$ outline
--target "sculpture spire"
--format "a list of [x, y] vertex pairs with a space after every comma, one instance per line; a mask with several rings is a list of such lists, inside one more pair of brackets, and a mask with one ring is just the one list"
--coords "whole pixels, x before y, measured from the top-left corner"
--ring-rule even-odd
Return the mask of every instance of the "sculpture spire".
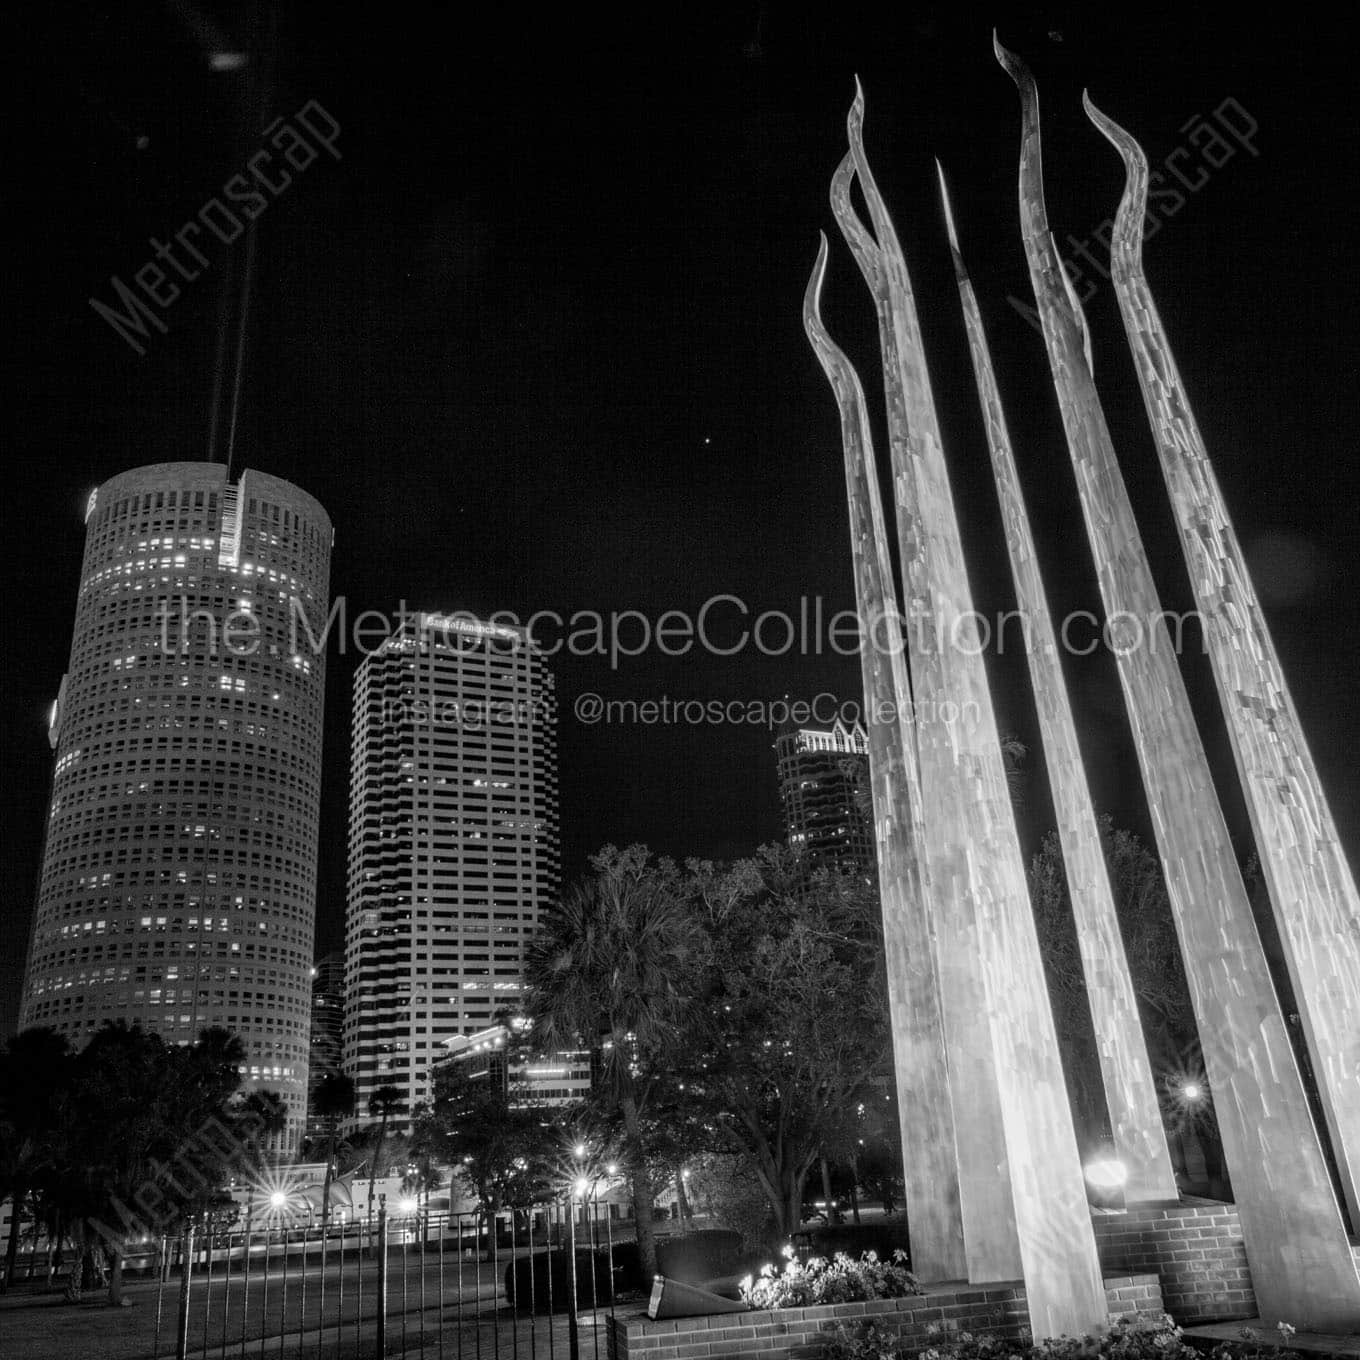
[[[977, 1055], [997, 1091], [1011, 1201], [993, 1212], [993, 1233], [1014, 1226], [1033, 1330], [1038, 1335], [1081, 1334], [1104, 1325], [1107, 1309], [1014, 821], [910, 278], [891, 220], [873, 179], [862, 144], [863, 94], [858, 89], [847, 122], [853, 161], [877, 241], [876, 255], [848, 218], [848, 175], [833, 185], [833, 205], [869, 283], [879, 314], [888, 422], [915, 698], [928, 720], [917, 724], [931, 886], [948, 1033], [953, 1040], [948, 966], [962, 962], [961, 976], [980, 971], [985, 1033], [974, 1047], [951, 1047], [951, 1052]], [[966, 1143], [990, 1133], [965, 1117], [956, 1098], [961, 1193], [971, 1273], [976, 1247], [968, 1228], [969, 1191], [986, 1194], [998, 1181], [995, 1163], [987, 1179], [969, 1176]], [[957, 706], [960, 717], [947, 722], [948, 703]]]
[[1116, 1150], [1128, 1173], [1124, 1196], [1130, 1201], [1176, 1200], [1178, 1194], [1100, 838], [1031, 529], [978, 302], [963, 261], [943, 170], [937, 163], [942, 199], [972, 360], [1002, 514], [1020, 614], [1026, 622], [1027, 655], [1101, 1069]]
[[1268, 1320], [1307, 1316], [1314, 1327], [1342, 1330], [1360, 1314], [1360, 1280], [1341, 1221], [1235, 857], [1082, 343], [1047, 223], [1043, 195], [1037, 89], [1027, 66], [996, 42], [996, 57], [1018, 85], [1022, 109], [1019, 199], [1025, 250], [1107, 616], [1107, 636], [1116, 656], [1181, 946], [1259, 1305]]
[[906, 665], [901, 646], [887, 646], [877, 630], [898, 627], [887, 536], [867, 408], [860, 379], [847, 357], [827, 334], [819, 313], [829, 251], [824, 233], [802, 307], [805, 331], [835, 394], [841, 421], [857, 609], [870, 634], [861, 642], [861, 663], [895, 1067], [898, 1089], [911, 1092], [911, 1099], [899, 1101], [906, 1203], [909, 1217], [914, 1268], [925, 1279], [957, 1279], [966, 1274], [952, 1107], [933, 938], [930, 931], [921, 852], [921, 795]]
[[1111, 254], [1113, 283], [1183, 545], [1215, 679], [1304, 1030], [1312, 1051], [1317, 1082], [1353, 1227], [1360, 1231], [1360, 898], [1239, 542], [1142, 267], [1142, 239], [1148, 187], [1148, 162], [1136, 140], [1083, 96], [1086, 113], [1122, 156], [1127, 181], [1116, 218]]

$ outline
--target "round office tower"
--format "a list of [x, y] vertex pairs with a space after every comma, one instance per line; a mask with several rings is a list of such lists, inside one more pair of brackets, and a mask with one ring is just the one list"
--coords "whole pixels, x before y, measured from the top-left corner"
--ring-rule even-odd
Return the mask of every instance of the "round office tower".
[[324, 651], [312, 641], [324, 637], [332, 527], [320, 503], [285, 480], [248, 470], [233, 484], [221, 463], [172, 463], [142, 467], [112, 478], [92, 493], [69, 667], [52, 710], [49, 737], [56, 756], [38, 895], [21, 1008], [21, 1026], [50, 1026], [80, 1045], [106, 1020], [124, 1020], [186, 1044], [208, 1025], [237, 1033], [246, 1047], [246, 1087], [277, 1090], [288, 1106], [287, 1147], [295, 1144], [305, 1117], [322, 743]]

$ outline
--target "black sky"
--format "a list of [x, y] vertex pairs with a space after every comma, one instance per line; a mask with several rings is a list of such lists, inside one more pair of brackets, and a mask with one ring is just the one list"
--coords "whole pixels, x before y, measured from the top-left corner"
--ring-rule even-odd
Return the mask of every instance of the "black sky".
[[[1142, 139], [1154, 167], [1189, 139], [1182, 126], [1232, 99], [1259, 124], [1254, 155], [1239, 148], [1147, 245], [1148, 270], [1229, 503], [1252, 558], [1303, 717], [1348, 845], [1360, 834], [1352, 676], [1360, 659], [1351, 576], [1357, 491], [1354, 26], [1274, 8], [1268, 22], [1125, 6], [850, 6], [559, 8], [550, 20], [527, 8], [289, 6], [278, 18], [272, 117], [316, 99], [341, 123], [340, 162], [318, 161], [264, 214], [237, 463], [288, 477], [319, 497], [337, 525], [331, 587], [358, 610], [396, 608], [695, 611], [714, 593], [796, 614], [803, 595], [846, 609], [852, 601], [838, 433], [832, 398], [802, 336], [799, 308], [820, 228], [833, 235], [827, 321], [876, 388], [873, 314], [825, 203], [856, 71], [868, 92], [867, 146], [913, 270], [979, 608], [1010, 606], [1005, 559], [933, 180], [933, 156], [950, 172], [961, 233], [989, 329], [1056, 610], [1099, 606], [1041, 342], [1005, 298], [1030, 299], [1015, 206], [1018, 100], [990, 53], [991, 25], [1036, 68], [1043, 101], [1049, 214], [1059, 237], [1087, 238], [1117, 205], [1121, 167], [1079, 109], [1081, 87]], [[237, 74], [210, 72], [206, 51], [244, 42], [240, 10], [181, 4], [53, 7], [10, 17], [15, 105], [7, 124], [22, 161], [10, 308], [14, 423], [5, 499], [10, 649], [4, 672], [4, 884], [0, 1024], [12, 1023], [34, 889], [50, 757], [42, 719], [66, 664], [89, 488], [139, 463], [203, 457], [224, 247], [164, 316], [170, 329], [137, 357], [88, 306], [149, 259], [148, 237], [171, 234], [240, 168]], [[665, 659], [654, 652], [611, 669], [599, 659], [558, 661], [564, 865], [572, 873], [599, 843], [642, 840], [670, 854], [735, 855], [779, 834], [771, 733], [755, 727], [584, 727], [571, 714], [578, 693], [640, 699], [858, 696], [858, 662], [824, 656]], [[1113, 297], [1105, 284], [1090, 303], [1097, 377], [1167, 607], [1192, 607]], [[1112, 666], [1096, 658], [1068, 666], [1099, 803], [1140, 829], [1146, 820]], [[342, 917], [351, 656], [331, 658], [318, 943], [336, 944]], [[1035, 728], [1020, 656], [992, 664], [1001, 721], [1032, 744]], [[1202, 662], [1186, 664], [1217, 770], [1231, 771]], [[1032, 846], [1050, 819], [1036, 752], [1022, 830]], [[1250, 849], [1239, 799], [1224, 796], [1244, 856]]]

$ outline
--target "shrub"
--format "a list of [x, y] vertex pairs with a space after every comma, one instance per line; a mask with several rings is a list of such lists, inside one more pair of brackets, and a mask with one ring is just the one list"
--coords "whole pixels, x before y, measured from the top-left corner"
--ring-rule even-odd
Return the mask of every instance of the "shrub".
[[721, 1229], [711, 1229], [657, 1242], [657, 1269], [660, 1274], [685, 1282], [697, 1283], [736, 1271], [742, 1240], [740, 1232]]
[[[504, 1281], [507, 1301], [522, 1311], [555, 1312], [567, 1309], [569, 1296], [568, 1253], [564, 1250], [553, 1250], [520, 1257], [506, 1267]], [[618, 1244], [614, 1254], [614, 1278], [612, 1290], [608, 1250], [576, 1249], [577, 1308], [587, 1310], [610, 1304], [616, 1289], [632, 1287], [632, 1281], [622, 1278], [628, 1271], [627, 1253], [620, 1249], [635, 1244]]]
[[859, 1224], [848, 1223], [804, 1228], [794, 1235], [794, 1241], [801, 1251], [805, 1248], [809, 1255], [829, 1257], [841, 1252], [854, 1257], [874, 1250], [882, 1260], [893, 1259], [897, 1251], [902, 1250], [910, 1257], [910, 1247], [907, 1225], [904, 1220], [881, 1221]]
[[[1102, 1336], [1050, 1338], [1036, 1345], [1025, 1333], [1023, 1340], [947, 1330], [931, 1323], [929, 1340], [903, 1338], [877, 1323], [865, 1323], [849, 1328], [841, 1326], [823, 1350], [824, 1360], [984, 1360], [1202, 1360], [1206, 1353], [1184, 1341], [1179, 1327], [1165, 1314], [1155, 1325], [1122, 1320]], [[1288, 1350], [1262, 1346], [1252, 1329], [1243, 1329], [1243, 1343], [1222, 1343], [1207, 1352], [1211, 1360], [1262, 1360], [1291, 1354]], [[1294, 1328], [1279, 1323], [1280, 1340], [1286, 1343]]]
[[903, 1297], [924, 1292], [907, 1267], [905, 1253], [897, 1252], [892, 1262], [881, 1261], [873, 1251], [855, 1260], [840, 1252], [829, 1263], [824, 1257], [813, 1257], [801, 1264], [795, 1257], [791, 1246], [782, 1250], [786, 1259], [782, 1272], [771, 1265], [765, 1266], [758, 1277], [747, 1276], [740, 1285], [741, 1298], [755, 1309], [775, 1309]]

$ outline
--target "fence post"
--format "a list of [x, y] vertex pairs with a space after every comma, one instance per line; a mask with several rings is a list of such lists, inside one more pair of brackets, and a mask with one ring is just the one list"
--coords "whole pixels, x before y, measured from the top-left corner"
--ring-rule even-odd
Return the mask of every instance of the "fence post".
[[376, 1360], [382, 1360], [386, 1353], [388, 1288], [387, 1213], [384, 1194], [381, 1198], [377, 1222], [378, 1240], [377, 1321]]
[[175, 1360], [186, 1360], [188, 1340], [188, 1321], [189, 1317], [194, 1245], [194, 1234], [193, 1221], [188, 1220], [183, 1230], [183, 1243], [181, 1257], [181, 1283], [177, 1309], [177, 1334]]
[[569, 1195], [567, 1202], [569, 1231], [568, 1236], [569, 1245], [568, 1282], [569, 1295], [568, 1326], [569, 1360], [579, 1360], [579, 1332], [577, 1282], [575, 1205]]

